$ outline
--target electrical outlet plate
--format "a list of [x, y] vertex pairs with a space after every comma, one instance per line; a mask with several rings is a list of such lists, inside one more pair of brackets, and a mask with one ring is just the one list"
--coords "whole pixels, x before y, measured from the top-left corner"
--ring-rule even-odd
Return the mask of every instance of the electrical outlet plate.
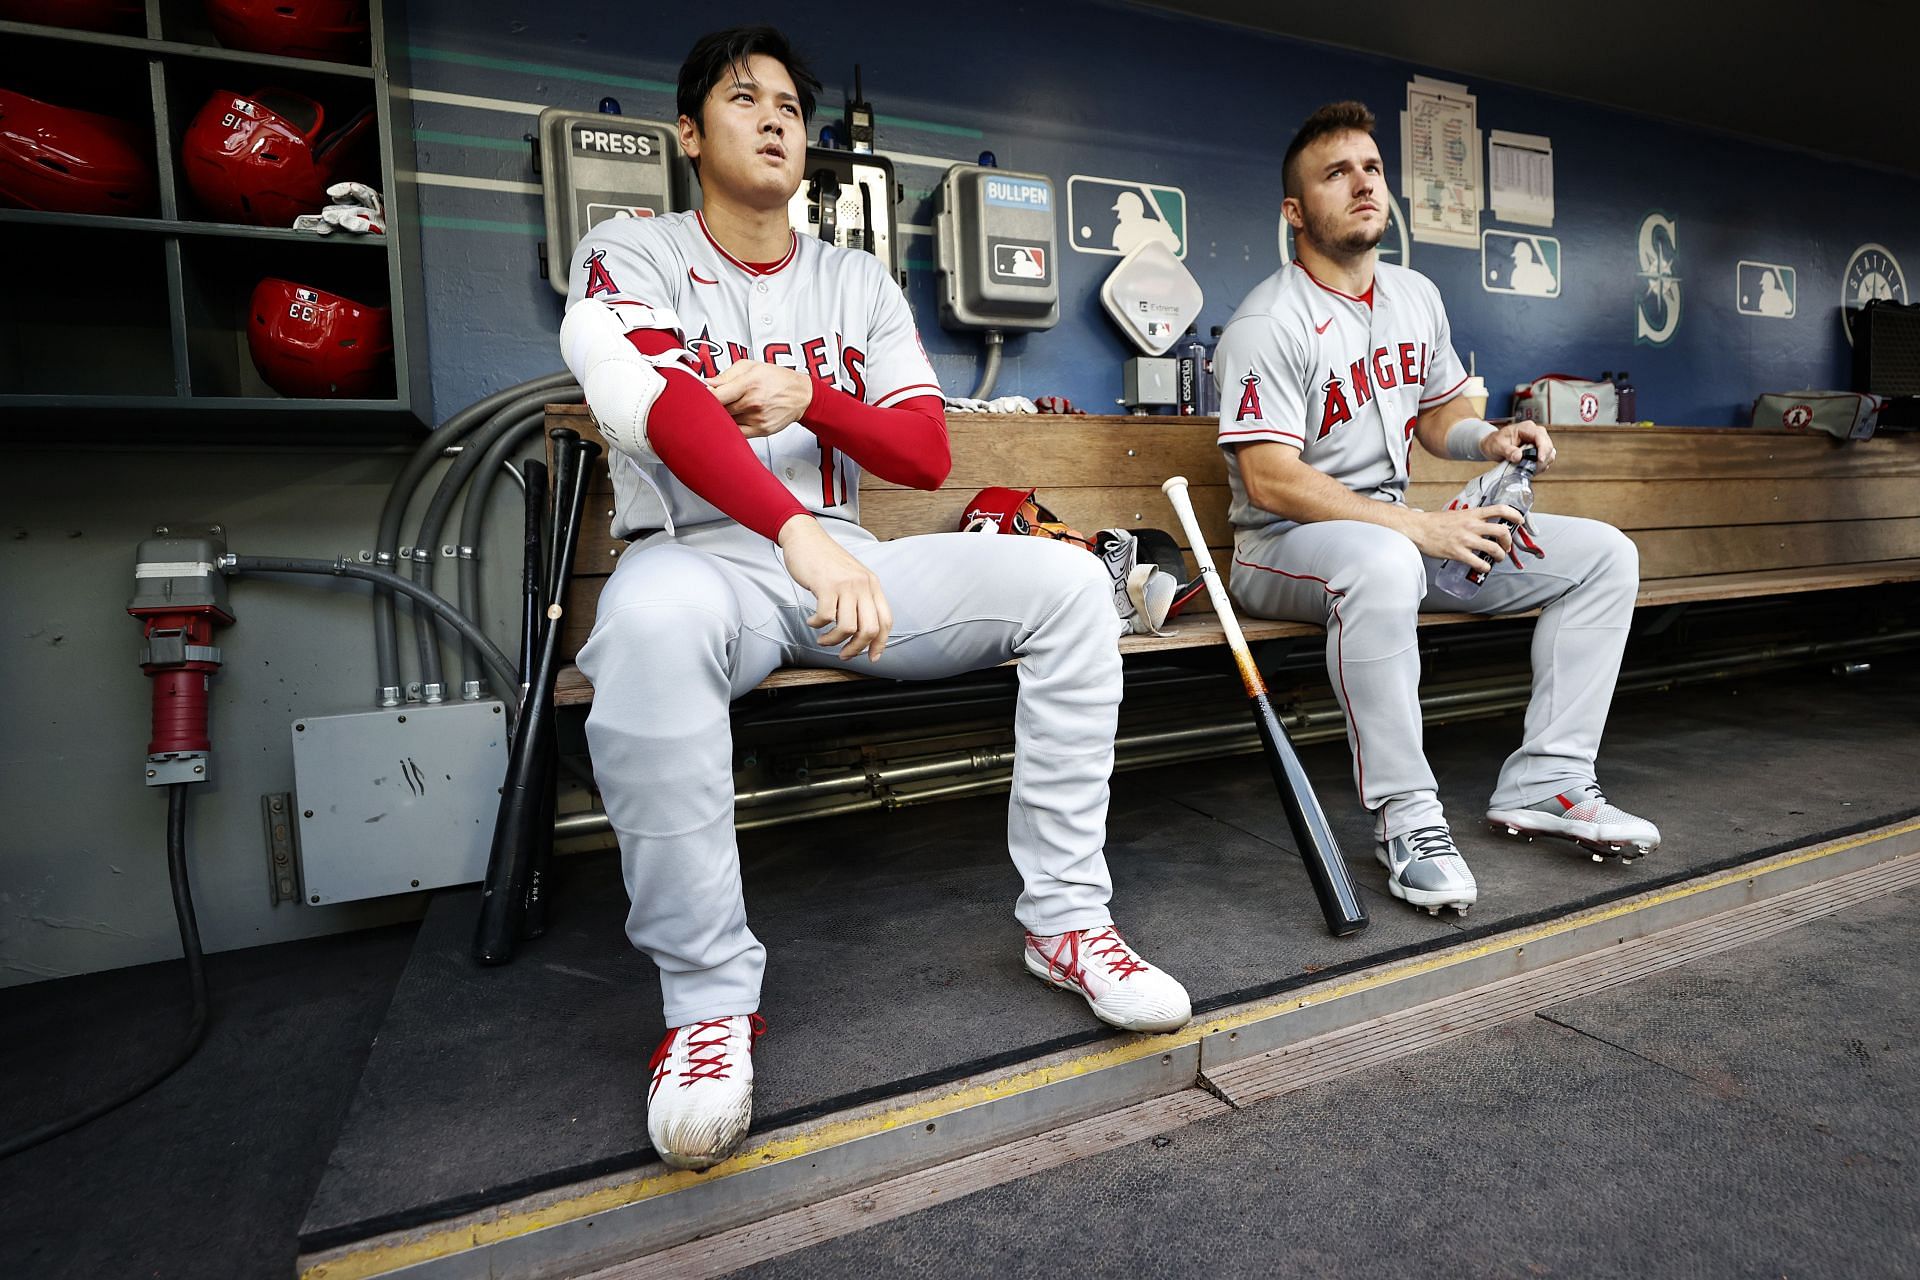
[[391, 708], [296, 720], [292, 728], [299, 860], [306, 904], [322, 905], [476, 882], [484, 877], [507, 761], [507, 722], [501, 702], [489, 700]]

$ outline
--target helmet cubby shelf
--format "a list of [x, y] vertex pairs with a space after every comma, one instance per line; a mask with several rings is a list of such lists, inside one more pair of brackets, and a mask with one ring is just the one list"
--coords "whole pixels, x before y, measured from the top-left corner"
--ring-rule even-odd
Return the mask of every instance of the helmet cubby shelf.
[[[398, 441], [417, 435], [431, 419], [409, 126], [394, 104], [404, 69], [387, 61], [405, 42], [392, 0], [163, 0], [143, 5], [124, 0], [0, 0], [0, 238], [26, 267], [0, 288], [0, 425], [16, 439], [37, 428], [87, 424], [86, 440], [104, 443]], [[294, 218], [320, 212], [328, 184], [358, 181], [383, 193], [387, 217], [383, 236], [294, 229]], [[98, 305], [108, 288], [117, 305]]]

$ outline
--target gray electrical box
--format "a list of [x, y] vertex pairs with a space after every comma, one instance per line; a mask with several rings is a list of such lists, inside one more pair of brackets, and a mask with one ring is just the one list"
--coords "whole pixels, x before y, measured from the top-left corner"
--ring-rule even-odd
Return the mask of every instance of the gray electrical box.
[[1044, 330], [1052, 327], [1060, 316], [1056, 219], [1057, 193], [1049, 177], [975, 165], [957, 165], [949, 169], [936, 192], [934, 222], [941, 322], [945, 328], [967, 330]]
[[891, 160], [881, 156], [811, 146], [808, 150], [803, 180], [789, 205], [789, 223], [796, 233], [821, 238], [840, 247], [871, 252], [885, 264], [890, 274], [905, 287], [905, 272], [898, 249], [899, 240], [895, 223], [898, 191]]
[[658, 122], [638, 120], [603, 113], [547, 108], [539, 116], [534, 162], [544, 190], [546, 239], [542, 252], [550, 285], [561, 294], [567, 293], [569, 263], [575, 244], [598, 223], [616, 218], [652, 216], [679, 208], [678, 147], [674, 127]]
[[507, 762], [507, 720], [499, 700], [484, 700], [309, 717], [294, 722], [292, 734], [299, 863], [308, 904], [320, 905], [475, 882], [484, 878]]

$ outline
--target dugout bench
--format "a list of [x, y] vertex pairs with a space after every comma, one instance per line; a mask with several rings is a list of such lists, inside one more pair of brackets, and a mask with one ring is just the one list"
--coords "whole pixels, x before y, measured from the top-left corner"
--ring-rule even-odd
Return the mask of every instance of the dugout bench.
[[[1630, 535], [1641, 554], [1640, 606], [1676, 611], [1694, 603], [1920, 581], [1920, 436], [1887, 436], [1863, 442], [1839, 442], [1823, 434], [1713, 428], [1553, 427], [1558, 462], [1537, 484], [1539, 510], [1606, 520]], [[954, 467], [938, 491], [917, 491], [864, 476], [861, 493], [861, 522], [881, 539], [954, 530], [967, 499], [989, 486], [1035, 486], [1043, 503], [1075, 528], [1160, 527], [1179, 537], [1177, 522], [1159, 486], [1170, 475], [1184, 474], [1215, 563], [1225, 575], [1233, 551], [1225, 467], [1212, 419], [956, 414], [947, 419]], [[575, 655], [591, 631], [595, 604], [623, 544], [608, 533], [611, 486], [604, 459], [596, 464], [566, 609], [562, 653]], [[1124, 636], [1120, 648], [1129, 655], [1225, 644], [1221, 629], [1202, 595], [1173, 623], [1170, 636]], [[1415, 449], [1409, 498], [1413, 506], [1436, 510], [1486, 465], [1437, 460]], [[759, 687], [775, 689], [873, 679], [838, 669], [782, 668]], [[1315, 635], [1320, 627], [1241, 617], [1249, 642]], [[546, 424], [601, 439], [584, 405], [550, 406]], [[571, 664], [557, 679], [558, 705], [585, 705], [593, 689]], [[1477, 614], [1423, 614], [1422, 627], [1487, 621]]]

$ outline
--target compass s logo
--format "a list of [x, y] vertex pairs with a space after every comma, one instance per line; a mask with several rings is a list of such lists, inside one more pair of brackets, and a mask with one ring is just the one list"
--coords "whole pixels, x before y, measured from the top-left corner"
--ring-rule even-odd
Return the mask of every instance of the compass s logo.
[[1867, 243], [1857, 248], [1849, 260], [1842, 282], [1842, 319], [1849, 343], [1853, 342], [1853, 325], [1856, 312], [1870, 302], [1888, 300], [1904, 304], [1908, 299], [1907, 286], [1900, 266], [1889, 250], [1879, 244]]
[[1637, 238], [1637, 278], [1635, 298], [1635, 339], [1637, 343], [1659, 346], [1668, 343], [1677, 331], [1681, 308], [1681, 281], [1678, 271], [1677, 227], [1674, 219], [1661, 212], [1651, 212], [1642, 219]]

